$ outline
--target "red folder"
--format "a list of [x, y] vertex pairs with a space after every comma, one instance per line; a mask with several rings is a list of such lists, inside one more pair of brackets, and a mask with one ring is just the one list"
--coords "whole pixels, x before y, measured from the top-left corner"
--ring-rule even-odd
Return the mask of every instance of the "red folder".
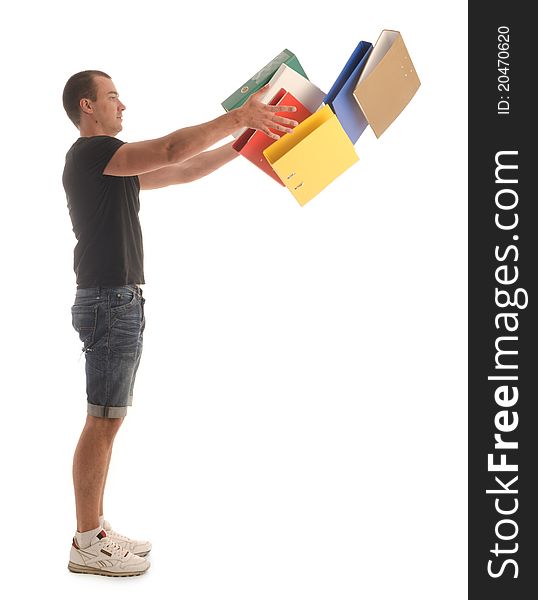
[[[263, 131], [252, 129], [248, 129], [240, 136], [239, 136], [232, 146], [235, 150], [277, 181], [280, 185], [284, 185], [263, 154], [263, 151], [276, 141], [268, 136]], [[291, 94], [282, 89], [277, 93], [268, 104], [271, 105], [294, 106], [298, 109], [294, 112], [277, 112], [276, 114], [285, 118], [293, 119], [299, 123], [303, 121], [312, 114], [304, 105]], [[293, 134], [289, 134], [270, 128], [270, 131], [280, 136]]]

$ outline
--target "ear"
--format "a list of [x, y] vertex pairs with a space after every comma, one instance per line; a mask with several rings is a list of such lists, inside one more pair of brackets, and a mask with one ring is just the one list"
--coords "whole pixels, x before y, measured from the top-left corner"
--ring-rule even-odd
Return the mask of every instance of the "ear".
[[93, 110], [91, 105], [91, 101], [86, 98], [82, 98], [79, 103], [80, 109], [83, 112], [88, 114], [92, 114]]

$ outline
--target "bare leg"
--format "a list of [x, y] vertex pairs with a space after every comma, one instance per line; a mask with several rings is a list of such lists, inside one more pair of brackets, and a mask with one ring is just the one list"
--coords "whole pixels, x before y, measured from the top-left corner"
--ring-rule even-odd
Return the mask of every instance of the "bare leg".
[[97, 528], [99, 524], [99, 510], [114, 438], [124, 418], [101, 418], [88, 415], [74, 455], [73, 466], [73, 478], [75, 494], [77, 521], [77, 531], [82, 532]]
[[104, 493], [110, 463], [112, 452], [112, 446], [111, 446], [106, 466], [103, 485], [102, 488], [99, 507], [99, 516], [104, 515], [103, 505]]

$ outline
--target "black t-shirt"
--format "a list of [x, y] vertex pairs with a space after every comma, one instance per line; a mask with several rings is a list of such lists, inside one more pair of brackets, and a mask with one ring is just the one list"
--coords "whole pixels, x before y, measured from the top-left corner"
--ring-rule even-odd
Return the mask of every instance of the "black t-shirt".
[[145, 283], [143, 269], [143, 245], [141, 228], [138, 215], [140, 207], [139, 194], [140, 186], [138, 176], [127, 177], [103, 175], [103, 171], [118, 148], [126, 143], [111, 136], [100, 135], [91, 137], [80, 137], [67, 152], [62, 181], [66, 192], [68, 208], [77, 242], [74, 251], [74, 265], [77, 287], [117, 286], [135, 283]]

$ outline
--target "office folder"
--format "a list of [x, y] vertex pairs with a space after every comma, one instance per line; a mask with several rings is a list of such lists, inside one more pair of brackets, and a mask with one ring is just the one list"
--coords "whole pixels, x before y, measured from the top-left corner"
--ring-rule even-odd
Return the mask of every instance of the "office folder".
[[420, 82], [400, 32], [389, 30], [383, 30], [368, 58], [354, 90], [354, 96], [378, 139], [385, 130], [389, 127], [410, 101], [420, 86]]
[[[232, 147], [251, 162], [273, 178], [281, 185], [284, 185], [263, 154], [263, 151], [276, 141], [271, 138], [262, 131], [251, 129], [247, 129], [234, 143]], [[294, 106], [298, 109], [294, 112], [281, 112], [276, 114], [285, 118], [290, 118], [300, 123], [310, 116], [311, 112], [306, 109], [294, 96], [281, 88], [278, 93], [270, 100], [268, 104], [273, 105]], [[287, 135], [286, 133], [270, 128], [271, 132], [280, 136]]]
[[285, 49], [246, 82], [225, 100], [221, 104], [226, 111], [229, 111], [242, 106], [249, 96], [256, 92], [268, 82], [282, 64], [285, 64], [308, 80], [307, 76], [296, 56], [289, 49]]
[[[319, 88], [310, 81], [285, 64], [282, 64], [268, 82], [269, 86], [267, 90], [259, 97], [260, 101], [267, 104], [279, 90], [283, 88], [295, 97], [306, 109], [312, 113], [316, 112], [322, 104], [326, 94]], [[243, 134], [247, 128], [243, 128], [231, 134], [235, 137]], [[291, 119], [295, 113], [289, 113]]]
[[345, 132], [329, 105], [326, 105], [296, 126], [292, 134], [286, 134], [262, 152], [286, 186], [302, 206], [310, 200], [358, 160], [353, 144]]
[[351, 141], [355, 144], [368, 125], [368, 121], [358, 104], [353, 94], [356, 85], [373, 46], [370, 42], [361, 41], [357, 46], [325, 98], [323, 102], [331, 107]]
[[305, 106], [312, 113], [318, 110], [321, 105], [326, 94], [309, 80], [285, 64], [281, 65], [268, 82], [269, 86], [266, 92], [260, 96], [260, 101], [266, 103], [276, 94], [278, 90], [283, 88], [291, 94]]

